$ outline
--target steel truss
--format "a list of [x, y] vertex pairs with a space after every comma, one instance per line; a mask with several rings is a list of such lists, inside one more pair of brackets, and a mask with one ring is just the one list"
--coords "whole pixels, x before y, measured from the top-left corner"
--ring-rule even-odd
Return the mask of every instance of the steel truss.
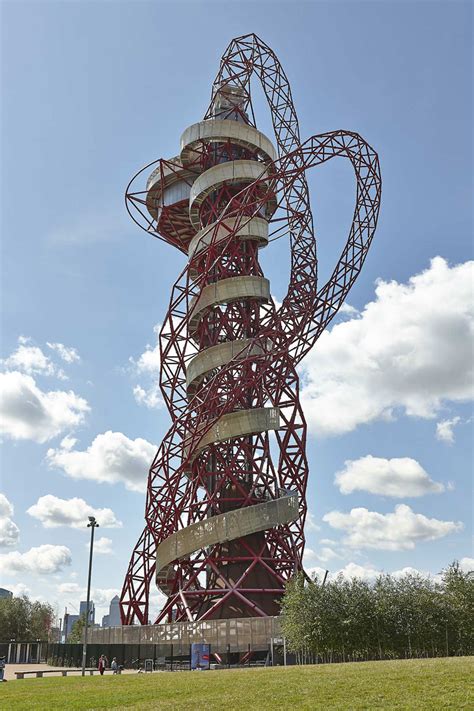
[[[127, 189], [127, 209], [142, 228], [189, 254], [189, 261], [173, 287], [169, 308], [160, 333], [161, 391], [173, 422], [151, 465], [148, 482], [144, 530], [133, 551], [120, 599], [123, 624], [148, 623], [150, 591], [154, 575], [167, 600], [155, 622], [275, 615], [286, 581], [302, 567], [308, 467], [305, 451], [306, 425], [300, 402], [297, 367], [337, 312], [360, 271], [375, 232], [381, 196], [381, 180], [377, 154], [358, 134], [347, 131], [326, 132], [301, 142], [288, 80], [274, 52], [254, 34], [232, 40], [222, 59], [204, 121], [231, 120], [255, 128], [250, 87], [251, 76], [259, 78], [271, 112], [278, 153], [274, 158], [232, 137], [217, 141], [199, 140], [182, 149], [181, 158], [155, 161], [137, 174]], [[348, 158], [354, 168], [357, 190], [353, 219], [347, 243], [328, 282], [318, 290], [316, 246], [305, 171], [338, 156]], [[280, 308], [276, 311], [258, 260], [259, 243], [254, 233], [264, 222], [269, 224], [268, 241], [288, 235], [291, 251], [291, 268], [288, 292]], [[255, 179], [217, 181], [193, 199], [198, 186], [233, 162], [234, 172], [253, 161], [259, 173]], [[190, 197], [165, 205], [163, 186], [177, 180], [189, 185]], [[219, 525], [230, 527], [231, 519], [243, 535], [216, 538]], [[266, 522], [252, 520], [252, 509], [259, 511]], [[247, 291], [229, 296], [239, 285]]]

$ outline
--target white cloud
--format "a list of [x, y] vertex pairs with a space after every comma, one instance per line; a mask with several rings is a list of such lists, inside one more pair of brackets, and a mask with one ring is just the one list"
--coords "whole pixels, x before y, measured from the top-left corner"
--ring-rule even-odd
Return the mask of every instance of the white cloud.
[[65, 546], [47, 544], [31, 548], [28, 552], [22, 553], [16, 551], [4, 554], [0, 554], [0, 573], [6, 576], [14, 576], [22, 573], [36, 575], [53, 574], [63, 570], [64, 567], [71, 565], [72, 560], [71, 555], [71, 551]]
[[121, 590], [117, 588], [92, 588], [92, 598], [96, 607], [104, 608], [108, 608], [113, 597], [121, 594]]
[[464, 557], [459, 560], [459, 564], [461, 569], [464, 573], [474, 572], [474, 558], [466, 557]]
[[358, 317], [360, 316], [360, 312], [354, 307], [345, 301], [340, 308], [338, 312], [338, 316], [343, 315], [341, 316]]
[[353, 548], [371, 548], [387, 550], [411, 550], [420, 542], [436, 540], [454, 532], [460, 531], [463, 527], [462, 522], [442, 521], [434, 518], [430, 519], [421, 514], [414, 513], [410, 507], [404, 504], [396, 505], [393, 513], [383, 514], [363, 508], [354, 508], [348, 513], [342, 513], [338, 511], [332, 511], [323, 516], [323, 521], [327, 522], [332, 528], [343, 530], [347, 534], [342, 542]]
[[308, 566], [307, 562], [303, 558], [304, 567], [306, 574], [312, 578], [317, 577], [320, 583], [324, 578], [326, 573], [326, 569], [316, 565], [312, 566]]
[[275, 308], [277, 311], [281, 308], [282, 304], [282, 300], [281, 302], [274, 294], [271, 294], [271, 297], [274, 303], [275, 307]]
[[53, 528], [63, 526], [67, 526], [72, 528], [87, 529], [88, 516], [95, 516], [98, 522], [101, 527], [110, 528], [122, 527], [122, 523], [118, 521], [113, 511], [109, 508], [97, 509], [93, 507], [80, 498], [62, 499], [52, 495], [46, 495], [39, 498], [36, 504], [32, 505], [27, 511], [27, 513], [41, 522], [45, 528]]
[[316, 551], [308, 547], [305, 547], [303, 558], [303, 562], [305, 566], [310, 566], [317, 561], [324, 563], [335, 558], [339, 558], [342, 557], [331, 548], [327, 546], [323, 546]]
[[[329, 572], [328, 578], [333, 580], [340, 576], [348, 580], [355, 578], [370, 583], [375, 582], [378, 577], [388, 572], [377, 568], [370, 563], [363, 564], [363, 565], [353, 562], [349, 562], [342, 568]], [[437, 574], [433, 574], [425, 571], [421, 571], [412, 567], [406, 567], [402, 569], [393, 571], [390, 574], [393, 578], [398, 579], [408, 574], [415, 575], [420, 575], [424, 577], [429, 577], [438, 582], [441, 582], [441, 576]], [[324, 569], [317, 567], [306, 570], [311, 575], [316, 574], [320, 580], [324, 577]]]
[[154, 383], [148, 389], [144, 389], [140, 384], [133, 387], [133, 392], [135, 400], [139, 405], [144, 405], [151, 409], [157, 409], [163, 406], [163, 401], [158, 383]]
[[19, 540], [19, 528], [11, 519], [3, 516], [0, 520], [0, 547], [5, 548], [16, 546]]
[[444, 485], [433, 481], [419, 463], [415, 460], [407, 457], [388, 459], [368, 455], [357, 460], [347, 460], [344, 465], [344, 469], [336, 473], [335, 482], [342, 494], [349, 494], [358, 490], [397, 498], [422, 496], [429, 493], [438, 493], [445, 490]]
[[353, 562], [350, 562], [343, 567], [332, 574], [332, 578], [341, 575], [346, 579], [358, 578], [367, 582], [374, 582], [381, 573], [370, 564], [364, 565], [360, 565]]
[[[39, 346], [33, 345], [31, 338], [23, 336], [18, 337], [18, 347], [8, 358], [0, 360], [0, 364], [6, 369], [19, 371], [31, 375], [55, 376], [61, 380], [67, 380], [68, 378], [64, 371], [55, 364], [42, 350]], [[66, 363], [71, 363], [76, 360], [81, 360], [75, 348], [68, 348], [59, 343], [47, 343], [47, 346], [57, 353]]]
[[316, 561], [317, 557], [316, 552], [312, 549], [306, 546], [304, 550], [303, 557], [303, 562], [305, 565], [309, 565], [313, 562]]
[[[346, 579], [358, 578], [367, 582], [372, 583], [381, 575], [385, 575], [385, 571], [377, 569], [371, 564], [360, 565], [354, 562], [350, 562], [342, 568], [334, 573], [330, 574], [332, 578], [341, 575]], [[406, 567], [402, 569], [393, 571], [390, 574], [393, 578], [398, 579], [406, 575], [420, 575], [424, 577], [431, 577], [439, 580], [439, 576], [434, 576], [427, 572], [418, 570], [412, 567]]]
[[308, 531], [319, 531], [320, 527], [316, 522], [315, 516], [309, 511], [307, 511], [307, 513], [305, 521], [305, 529]]
[[138, 404], [144, 405], [152, 409], [156, 409], [162, 407], [164, 403], [161, 394], [159, 382], [161, 363], [159, 340], [159, 336], [161, 328], [161, 324], [156, 324], [153, 329], [155, 340], [155, 345], [147, 344], [144, 352], [135, 360], [132, 356], [129, 360], [132, 366], [132, 370], [134, 374], [140, 377], [146, 377], [149, 384], [145, 387], [140, 384], [135, 385], [133, 389], [134, 398]]
[[[121, 591], [117, 588], [103, 588], [91, 587], [91, 599], [94, 603], [96, 610], [99, 608], [108, 610], [110, 602], [115, 595], [120, 595]], [[62, 583], [57, 586], [57, 592], [66, 604], [73, 596], [77, 601], [86, 600], [86, 588], [76, 583]]]
[[319, 551], [317, 555], [318, 560], [324, 563], [328, 562], [335, 558], [340, 558], [341, 556], [328, 546], [323, 546]]
[[[94, 546], [94, 553], [101, 554], [109, 554], [113, 552], [112, 543], [112, 539], [105, 537], [101, 537], [95, 541]], [[89, 544], [87, 542], [86, 546], [89, 548]]]
[[338, 324], [323, 334], [302, 365], [302, 400], [310, 429], [322, 435], [336, 435], [354, 430], [357, 426], [377, 420], [394, 418], [399, 410], [410, 416], [433, 418], [445, 401], [466, 401], [472, 397], [474, 384], [472, 349], [473, 318], [472, 311], [472, 262], [450, 267], [442, 257], [435, 257], [427, 270], [410, 278], [407, 284], [381, 281], [377, 283], [375, 300], [367, 304], [360, 316]]
[[87, 401], [72, 391], [42, 391], [31, 376], [15, 371], [0, 374], [0, 388], [3, 394], [0, 407], [0, 432], [14, 439], [29, 439], [42, 443], [56, 436], [66, 430], [77, 426], [83, 422], [86, 413], [90, 411]]
[[437, 423], [436, 428], [436, 438], [440, 441], [450, 444], [454, 444], [454, 435], [453, 428], [458, 425], [461, 419], [460, 417], [454, 417], [454, 418], [441, 421]]
[[0, 493], [0, 547], [8, 548], [17, 545], [19, 538], [19, 527], [13, 522], [12, 517], [14, 513], [14, 509], [12, 504], [3, 493]]
[[161, 361], [159, 343], [159, 335], [161, 328], [161, 324], [156, 324], [153, 329], [155, 335], [156, 343], [154, 346], [147, 344], [145, 350], [136, 361], [132, 357], [130, 360], [134, 365], [138, 373], [150, 373], [154, 374], [159, 373]]
[[149, 620], [152, 625], [155, 621], [156, 617], [163, 607], [167, 599], [165, 595], [160, 592], [152, 592], [151, 590], [149, 600]]
[[14, 510], [13, 506], [4, 494], [0, 492], [0, 518], [5, 518], [13, 516]]
[[8, 583], [7, 588], [10, 592], [12, 592], [14, 597], [20, 597], [24, 595], [31, 597], [31, 591], [29, 587], [23, 583], [16, 583], [14, 584]]
[[58, 586], [58, 590], [59, 594], [72, 594], [72, 595], [76, 594], [80, 595], [85, 588], [81, 588], [77, 583], [63, 583]]
[[39, 347], [26, 344], [29, 342], [23, 337], [19, 337], [20, 344], [17, 349], [7, 358], [0, 361], [5, 368], [22, 371], [30, 375], [38, 374], [47, 375], [55, 375], [55, 366]]
[[76, 349], [72, 347], [67, 347], [63, 344], [59, 343], [53, 343], [47, 342], [47, 346], [52, 350], [56, 352], [62, 360], [69, 364], [75, 362], [80, 362], [80, 357]]
[[121, 482], [125, 484], [126, 488], [133, 491], [145, 492], [148, 472], [155, 455], [157, 449], [155, 445], [142, 438], [131, 440], [121, 433], [108, 431], [97, 436], [85, 451], [74, 450], [70, 438], [66, 438], [66, 445], [62, 442], [59, 449], [49, 449], [47, 453], [47, 460], [50, 466], [61, 469], [70, 477], [76, 479], [87, 479], [100, 482], [113, 483]]

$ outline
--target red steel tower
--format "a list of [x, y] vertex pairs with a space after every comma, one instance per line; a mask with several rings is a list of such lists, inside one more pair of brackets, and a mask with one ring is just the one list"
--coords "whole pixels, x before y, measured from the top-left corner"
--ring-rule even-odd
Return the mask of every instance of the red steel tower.
[[[148, 623], [150, 590], [154, 580], [168, 599], [155, 622], [277, 615], [286, 580], [302, 569], [308, 466], [305, 452], [306, 426], [299, 398], [298, 364], [340, 308], [363, 264], [376, 227], [382, 189], [377, 154], [358, 134], [347, 131], [326, 132], [301, 142], [289, 84], [274, 52], [254, 34], [232, 40], [223, 57], [205, 117], [182, 133], [179, 156], [149, 164], [133, 178], [127, 190], [127, 207], [134, 220], [144, 229], [182, 251], [189, 261], [173, 287], [169, 308], [160, 333], [161, 390], [173, 422], [150, 467], [144, 530], [134, 549], [122, 591], [121, 606], [123, 624]], [[336, 156], [349, 157], [355, 172], [357, 192], [352, 226], [344, 250], [328, 282], [318, 289], [316, 249], [305, 171]], [[288, 292], [280, 308], [276, 309], [259, 262], [259, 251], [279, 237], [288, 237], [291, 253], [291, 268]], [[271, 111], [275, 143], [256, 128], [249, 81], [253, 75], [259, 79]]]

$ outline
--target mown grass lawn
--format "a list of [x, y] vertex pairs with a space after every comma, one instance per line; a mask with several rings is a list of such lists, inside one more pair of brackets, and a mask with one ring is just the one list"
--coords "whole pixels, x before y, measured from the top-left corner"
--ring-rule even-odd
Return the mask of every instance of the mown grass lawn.
[[1, 710], [20, 709], [173, 709], [201, 710], [216, 709], [236, 710], [297, 709], [474, 709], [473, 681], [474, 657], [448, 659], [371, 662], [367, 663], [278, 668], [247, 669], [200, 672], [185, 672], [95, 677], [64, 677], [13, 681], [0, 686], [0, 706]]

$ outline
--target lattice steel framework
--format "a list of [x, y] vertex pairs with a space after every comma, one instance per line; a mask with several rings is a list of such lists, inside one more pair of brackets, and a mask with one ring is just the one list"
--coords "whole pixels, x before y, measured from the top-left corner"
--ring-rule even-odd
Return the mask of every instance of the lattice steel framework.
[[[168, 599], [155, 622], [277, 615], [285, 582], [302, 567], [308, 467], [305, 451], [306, 425], [299, 398], [297, 366], [339, 309], [361, 269], [375, 231], [380, 203], [381, 181], [377, 154], [358, 134], [343, 130], [316, 135], [301, 143], [289, 82], [274, 52], [254, 34], [234, 39], [224, 53], [204, 120], [183, 131], [179, 157], [150, 163], [131, 180], [126, 193], [127, 210], [140, 226], [188, 255], [187, 265], [176, 281], [160, 335], [161, 391], [173, 422], [150, 467], [144, 529], [132, 554], [121, 597], [122, 622], [147, 624], [152, 577]], [[354, 169], [357, 189], [355, 210], [348, 240], [328, 282], [318, 290], [316, 247], [305, 171], [338, 156], [349, 158]], [[288, 235], [291, 251], [291, 268], [288, 293], [277, 311], [259, 263], [259, 250], [274, 239]], [[270, 108], [277, 147], [256, 128], [249, 81], [254, 74], [259, 79]]]

